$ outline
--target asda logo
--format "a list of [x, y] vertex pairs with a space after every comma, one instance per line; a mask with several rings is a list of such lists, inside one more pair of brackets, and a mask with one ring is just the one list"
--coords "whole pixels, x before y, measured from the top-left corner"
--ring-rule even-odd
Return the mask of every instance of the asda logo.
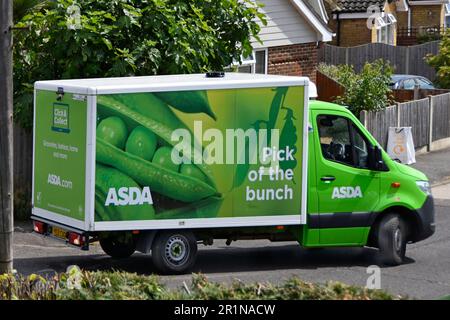
[[118, 189], [114, 188], [110, 188], [106, 199], [105, 206], [111, 206], [109, 205], [118, 206], [128, 206], [148, 204], [151, 205], [153, 204], [151, 193], [149, 187], [145, 187], [141, 190], [140, 188], [136, 187], [122, 187]]
[[342, 187], [335, 187], [333, 190], [332, 199], [347, 199], [362, 198], [363, 196], [360, 186], [353, 187], [349, 186], [346, 186]]

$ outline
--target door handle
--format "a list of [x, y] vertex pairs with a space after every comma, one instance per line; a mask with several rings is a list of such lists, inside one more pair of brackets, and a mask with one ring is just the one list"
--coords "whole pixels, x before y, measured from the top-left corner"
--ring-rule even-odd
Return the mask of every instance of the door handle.
[[321, 177], [321, 181], [327, 182], [331, 182], [336, 180], [337, 179], [333, 176], [323, 176], [325, 177]]

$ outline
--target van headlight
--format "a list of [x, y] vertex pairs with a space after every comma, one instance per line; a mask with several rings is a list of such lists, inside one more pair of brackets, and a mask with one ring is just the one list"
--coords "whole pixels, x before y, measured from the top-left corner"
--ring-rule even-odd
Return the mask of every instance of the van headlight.
[[421, 191], [428, 195], [431, 195], [431, 190], [430, 183], [427, 181], [416, 181], [416, 184]]

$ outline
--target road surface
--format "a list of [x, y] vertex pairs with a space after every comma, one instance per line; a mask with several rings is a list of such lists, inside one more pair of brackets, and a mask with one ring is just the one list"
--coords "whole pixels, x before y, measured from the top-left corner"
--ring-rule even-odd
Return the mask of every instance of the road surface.
[[[267, 241], [238, 241], [227, 247], [223, 241], [216, 241], [213, 247], [200, 246], [198, 257], [194, 272], [203, 272], [211, 281], [230, 282], [236, 279], [246, 282], [269, 282], [278, 283], [293, 276], [297, 276], [304, 280], [314, 282], [340, 281], [349, 284], [365, 286], [368, 276], [366, 267], [378, 264], [376, 250], [367, 248], [347, 248], [312, 250], [301, 249], [295, 242], [283, 243], [271, 243]], [[413, 297], [430, 299], [450, 294], [450, 201], [440, 200], [437, 207], [436, 217], [438, 229], [434, 236], [422, 242], [408, 246], [407, 255], [408, 259], [406, 264], [400, 266], [381, 268], [381, 288], [397, 294], [407, 294]], [[104, 255], [99, 245], [93, 245], [89, 252], [66, 246], [55, 240], [42, 237], [32, 233], [30, 223], [16, 227], [14, 238], [14, 267], [20, 272], [26, 274], [34, 273], [47, 274], [65, 271], [68, 266], [76, 265], [89, 270], [105, 270], [116, 269], [143, 274], [150, 274], [155, 270], [149, 256], [137, 253], [130, 258], [120, 261], [114, 260]], [[185, 282], [189, 284], [190, 274], [180, 276], [165, 276], [160, 279], [170, 287], [179, 287]], [[450, 195], [450, 184], [448, 188]]]

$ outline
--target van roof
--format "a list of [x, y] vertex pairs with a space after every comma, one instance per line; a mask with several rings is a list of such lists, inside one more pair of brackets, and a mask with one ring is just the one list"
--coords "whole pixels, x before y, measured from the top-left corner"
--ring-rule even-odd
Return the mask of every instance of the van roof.
[[138, 92], [151, 92], [174, 91], [223, 89], [245, 88], [292, 86], [309, 86], [309, 79], [305, 77], [300, 77], [256, 74], [236, 73], [225, 73], [225, 77], [220, 77], [212, 78], [202, 74], [167, 75], [132, 77], [100, 78], [57, 80], [39, 81], [35, 83], [35, 89], [50, 90], [58, 90], [59, 86], [63, 88], [65, 92], [90, 95]]
[[334, 110], [347, 111], [348, 113], [348, 109], [344, 106], [339, 105], [334, 103], [332, 103], [316, 100], [311, 100], [309, 106], [310, 110]]

